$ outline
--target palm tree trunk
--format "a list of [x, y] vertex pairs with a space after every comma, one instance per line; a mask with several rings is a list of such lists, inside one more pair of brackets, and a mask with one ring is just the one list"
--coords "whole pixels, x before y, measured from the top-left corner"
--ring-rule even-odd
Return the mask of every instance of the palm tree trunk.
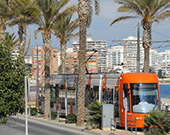
[[45, 73], [45, 108], [44, 115], [44, 119], [48, 119], [50, 115], [50, 96], [51, 98], [50, 93], [50, 58], [51, 42], [51, 35], [46, 33], [44, 33], [42, 34], [43, 38], [43, 45], [44, 51], [45, 67], [44, 71]]
[[61, 55], [60, 53], [61, 59], [61, 73], [64, 74], [65, 74], [65, 65], [66, 51], [66, 42], [64, 41], [62, 41], [60, 42], [61, 46]]
[[144, 72], [148, 73], [149, 71], [149, 56], [150, 48], [144, 48]]
[[2, 18], [1, 20], [0, 29], [0, 40], [5, 38], [5, 34], [4, 36], [5, 32], [5, 22]]
[[77, 126], [82, 126], [84, 125], [85, 109], [85, 74], [86, 72], [85, 67], [86, 51], [86, 25], [88, 12], [87, 8], [87, 4], [86, 0], [79, 0], [78, 7], [79, 18], [80, 22], [80, 26], [79, 30], [80, 34], [80, 45], [78, 57], [79, 61], [79, 74], [78, 91], [78, 98], [77, 115]]
[[19, 34], [19, 51], [20, 55], [24, 55], [25, 48], [26, 42], [26, 26], [22, 25], [19, 25], [18, 36]]
[[152, 38], [151, 31], [152, 24], [146, 22], [144, 23], [143, 24], [143, 41], [144, 55], [144, 72], [149, 72], [149, 66], [150, 54], [149, 51], [150, 53], [150, 48], [152, 44], [151, 43]]

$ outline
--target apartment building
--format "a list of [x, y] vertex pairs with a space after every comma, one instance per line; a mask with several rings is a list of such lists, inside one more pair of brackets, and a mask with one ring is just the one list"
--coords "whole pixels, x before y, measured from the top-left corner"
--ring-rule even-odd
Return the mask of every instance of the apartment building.
[[153, 49], [150, 49], [150, 68], [151, 68], [157, 73], [159, 68], [159, 64], [158, 61], [159, 63], [158, 58], [159, 60], [158, 55], [158, 51]]
[[[74, 52], [69, 52], [66, 56], [65, 67], [66, 65], [66, 73], [69, 74], [73, 74], [73, 73], [77, 74], [78, 72], [78, 63], [79, 65], [78, 58], [78, 54]], [[87, 52], [86, 55], [86, 62], [87, 60], [86, 68], [87, 72], [92, 73], [98, 73], [98, 53], [91, 52]]]
[[161, 69], [164, 75], [168, 77], [170, 77], [170, 50], [166, 50], [163, 52], [159, 52], [158, 55], [158, 60], [157, 58], [159, 69]]
[[32, 65], [32, 56], [25, 56], [25, 63], [28, 64]]
[[[35, 77], [37, 76], [37, 63], [38, 65], [38, 70], [39, 76], [44, 76], [44, 65], [45, 67], [44, 63], [45, 65], [44, 58], [44, 49], [41, 48], [41, 47], [37, 47], [34, 49], [32, 49], [32, 76]], [[51, 76], [53, 74], [55, 74], [53, 75], [58, 74], [58, 49], [51, 49], [50, 65], [50, 72]]]
[[58, 49], [51, 49], [51, 53], [50, 62], [50, 74], [54, 75], [58, 74], [58, 66], [59, 68], [58, 62], [59, 60], [58, 55], [59, 57]]
[[123, 64], [123, 52], [124, 50], [123, 45], [117, 44], [119, 45], [113, 45], [115, 46], [108, 47], [107, 52], [107, 65], [108, 69], [110, 67], [116, 66], [114, 65], [119, 65]]
[[19, 50], [14, 48], [12, 51], [12, 59], [16, 59], [19, 54]]
[[[44, 76], [44, 71], [43, 73], [44, 69], [44, 49], [40, 48], [42, 47], [37, 47], [34, 49], [32, 49], [32, 76], [35, 77], [37, 76], [37, 70], [39, 75], [40, 76]], [[38, 67], [38, 71], [37, 68], [37, 66]], [[38, 63], [38, 66], [37, 65]]]
[[[123, 65], [125, 69], [130, 71], [131, 72], [136, 72], [137, 68], [136, 70], [137, 66], [137, 38], [132, 36], [128, 37], [129, 38], [122, 40], [124, 41], [123, 44], [123, 48], [124, 52], [123, 55], [124, 59], [123, 61]], [[140, 71], [144, 70], [143, 69], [144, 55], [144, 50], [142, 46], [142, 41], [140, 44]]]
[[[98, 68], [99, 72], [106, 72], [107, 70], [107, 61], [106, 57], [107, 55], [107, 41], [97, 40], [95, 40], [95, 41], [90, 38], [88, 38], [86, 42], [86, 47], [87, 47], [86, 49], [88, 53], [88, 51], [97, 50], [98, 54]], [[80, 42], [77, 41], [73, 42], [73, 46], [77, 47], [78, 50], [79, 48], [79, 43]], [[76, 50], [74, 47], [74, 52], [76, 52]]]

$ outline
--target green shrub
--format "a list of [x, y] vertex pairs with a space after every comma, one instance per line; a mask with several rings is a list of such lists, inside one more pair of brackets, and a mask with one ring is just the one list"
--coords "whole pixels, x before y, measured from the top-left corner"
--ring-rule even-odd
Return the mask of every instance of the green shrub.
[[37, 115], [38, 111], [37, 108], [31, 108], [31, 116], [33, 116]]
[[51, 118], [52, 120], [56, 120], [57, 116], [57, 113], [55, 112], [51, 112]]
[[68, 114], [66, 117], [66, 121], [64, 122], [71, 124], [72, 123], [76, 123], [77, 119], [75, 114]]
[[170, 116], [169, 114], [165, 112], [161, 112], [157, 110], [152, 110], [148, 116], [146, 113], [144, 122], [145, 124], [145, 134], [148, 135], [167, 135], [170, 130]]
[[92, 128], [101, 128], [101, 120], [102, 110], [102, 106], [103, 102], [99, 102], [97, 99], [95, 103], [91, 103], [88, 107], [89, 113], [88, 111], [87, 117], [86, 121], [87, 119], [87, 125], [85, 126]]

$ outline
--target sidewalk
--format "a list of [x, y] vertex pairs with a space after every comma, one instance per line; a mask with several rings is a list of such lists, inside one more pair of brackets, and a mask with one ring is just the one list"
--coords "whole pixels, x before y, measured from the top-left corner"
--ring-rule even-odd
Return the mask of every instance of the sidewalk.
[[[105, 132], [99, 129], [97, 129], [87, 130], [85, 126], [83, 127], [76, 127], [76, 124], [65, 124], [65, 122], [58, 122], [55, 120], [44, 119], [43, 117], [33, 116], [28, 116], [28, 120], [35, 122], [46, 123], [52, 125], [56, 125], [58, 127], [63, 127], [68, 129], [68, 128], [78, 131], [87, 133], [87, 135], [135, 135], [135, 133], [131, 133], [130, 131], [120, 130], [121, 129], [116, 129], [116, 131], [111, 131]], [[18, 117], [24, 119], [25, 119], [25, 115], [16, 114], [18, 115], [14, 116], [14, 117]], [[143, 135], [145, 134], [139, 133], [136, 134], [139, 135]]]

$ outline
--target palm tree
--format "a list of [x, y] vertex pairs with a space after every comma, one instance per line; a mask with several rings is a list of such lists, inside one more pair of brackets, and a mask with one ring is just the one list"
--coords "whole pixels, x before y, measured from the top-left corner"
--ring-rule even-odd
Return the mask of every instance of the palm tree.
[[8, 24], [9, 20], [10, 20], [14, 17], [15, 13], [15, 11], [11, 9], [11, 5], [9, 1], [7, 0], [1, 0], [0, 3], [0, 40], [5, 38], [4, 34], [5, 34], [6, 25]]
[[134, 16], [121, 16], [113, 20], [110, 25], [112, 26], [115, 23], [124, 20], [135, 18], [140, 18], [143, 29], [143, 39], [144, 57], [144, 72], [149, 72], [149, 54], [150, 48], [152, 44], [152, 34], [151, 36], [152, 24], [155, 22], [159, 22], [169, 17], [170, 17], [170, 10], [167, 9], [170, 7], [170, 0], [115, 0], [116, 4], [117, 3], [122, 5], [118, 8], [118, 12], [125, 12], [135, 14]]
[[[25, 51], [26, 41], [26, 27], [31, 24], [34, 24], [36, 22], [36, 18], [39, 14], [40, 11], [39, 10], [36, 4], [37, 3], [31, 0], [11, 0], [11, 4], [13, 8], [13, 9], [17, 9], [15, 11], [15, 18], [13, 18], [9, 24], [10, 26], [17, 25], [18, 25], [19, 44], [19, 47], [20, 55], [24, 55]], [[29, 49], [29, 44], [28, 47]]]
[[[77, 117], [77, 126], [82, 126], [84, 125], [85, 107], [85, 77], [86, 69], [85, 71], [86, 49], [86, 26], [89, 26], [91, 22], [92, 9], [91, 4], [91, 0], [78, 0], [78, 14], [80, 23], [79, 34], [80, 34], [79, 41], [79, 52], [78, 56], [79, 62], [79, 73], [78, 90], [78, 94]], [[99, 11], [99, 1], [97, 0], [95, 0], [95, 7], [96, 15]]]
[[150, 115], [145, 114], [144, 125], [145, 123], [145, 135], [167, 135], [169, 133], [170, 129], [170, 117], [169, 113], [165, 112], [162, 112], [158, 110], [153, 110], [148, 114]]
[[[62, 72], [60, 73], [64, 74], [65, 72], [65, 65], [66, 49], [66, 45], [68, 40], [70, 40], [70, 38], [77, 36], [77, 33], [75, 34], [72, 33], [79, 27], [79, 23], [78, 19], [76, 19], [72, 21], [71, 21], [73, 13], [68, 14], [70, 15], [62, 15], [59, 17], [59, 21], [56, 22], [54, 27], [53, 29], [56, 36], [56, 37], [60, 39], [60, 44], [61, 52], [60, 50], [61, 54], [60, 53], [61, 57], [61, 68]], [[77, 9], [74, 7], [73, 7], [73, 8]]]
[[59, 0], [61, 1], [55, 0], [37, 0], [38, 7], [41, 12], [41, 16], [38, 16], [38, 20], [37, 23], [39, 26], [38, 30], [35, 31], [35, 39], [37, 35], [40, 31], [42, 34], [43, 42], [43, 46], [45, 54], [44, 53], [45, 63], [45, 70], [44, 68], [45, 76], [45, 105], [44, 118], [47, 119], [49, 118], [50, 110], [50, 66], [50, 59], [51, 41], [51, 36], [52, 30], [56, 21], [58, 21], [58, 18], [60, 14], [65, 14], [68, 12], [70, 12], [70, 8], [69, 10], [66, 9], [61, 12], [60, 12], [65, 5], [70, 1], [68, 0]]

